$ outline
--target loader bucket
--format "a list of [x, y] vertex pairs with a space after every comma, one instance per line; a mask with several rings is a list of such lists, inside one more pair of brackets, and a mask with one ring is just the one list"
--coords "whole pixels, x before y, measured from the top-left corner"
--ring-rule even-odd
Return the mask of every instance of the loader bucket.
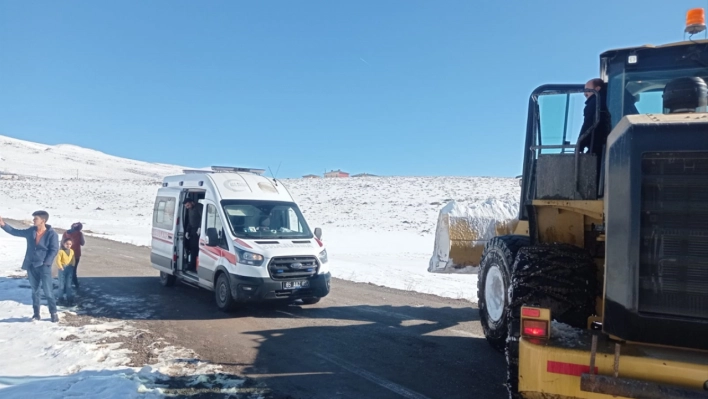
[[453, 201], [447, 204], [439, 213], [435, 235], [434, 252], [430, 260], [428, 272], [435, 273], [476, 273], [479, 265], [484, 248], [488, 240], [497, 235], [512, 234], [518, 223], [518, 219], [514, 217], [515, 213], [513, 207], [518, 205], [505, 203], [502, 201], [488, 200], [470, 207], [465, 206]]

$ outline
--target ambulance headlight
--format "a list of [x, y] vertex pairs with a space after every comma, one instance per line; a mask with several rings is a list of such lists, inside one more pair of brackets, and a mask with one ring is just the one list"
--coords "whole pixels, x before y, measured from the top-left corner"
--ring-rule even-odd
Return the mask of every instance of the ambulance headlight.
[[321, 263], [323, 264], [328, 262], [328, 255], [326, 249], [322, 251], [321, 251], [318, 256]]
[[246, 251], [241, 250], [237, 250], [239, 257], [239, 263], [255, 266], [259, 266], [263, 264], [264, 258], [262, 255]]

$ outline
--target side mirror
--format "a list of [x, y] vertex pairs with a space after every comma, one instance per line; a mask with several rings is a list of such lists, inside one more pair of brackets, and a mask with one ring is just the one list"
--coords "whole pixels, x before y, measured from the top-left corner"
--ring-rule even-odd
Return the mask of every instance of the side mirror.
[[207, 234], [207, 246], [218, 246], [219, 242], [218, 235], [216, 228], [208, 228], [206, 232]]
[[321, 239], [322, 233], [322, 229], [318, 227], [314, 229], [314, 234], [317, 239]]

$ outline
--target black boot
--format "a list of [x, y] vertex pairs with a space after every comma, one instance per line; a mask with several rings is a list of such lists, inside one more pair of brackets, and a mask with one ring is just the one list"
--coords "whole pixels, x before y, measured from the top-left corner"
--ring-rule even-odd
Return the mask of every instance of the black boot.
[[51, 322], [53, 323], [57, 323], [59, 320], [57, 313], [52, 313], [51, 316]]
[[33, 315], [32, 320], [40, 320], [40, 313], [39, 308], [33, 308]]

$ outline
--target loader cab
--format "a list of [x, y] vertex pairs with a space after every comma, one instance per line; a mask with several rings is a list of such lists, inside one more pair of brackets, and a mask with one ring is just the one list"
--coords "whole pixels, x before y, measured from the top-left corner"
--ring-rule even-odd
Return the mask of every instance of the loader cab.
[[[526, 221], [535, 216], [531, 213], [533, 200], [578, 200], [593, 201], [604, 197], [606, 152], [599, 161], [592, 154], [581, 154], [576, 146], [583, 117], [585, 85], [580, 84], [546, 85], [538, 87], [531, 95], [529, 100], [524, 157], [520, 213], [518, 219]], [[605, 99], [609, 110], [612, 129], [616, 127], [625, 116], [643, 114], [663, 114], [669, 112], [662, 107], [664, 89], [667, 83], [680, 77], [698, 77], [708, 80], [708, 39], [657, 46], [647, 46], [607, 51], [600, 56], [600, 76], [607, 84]]]

